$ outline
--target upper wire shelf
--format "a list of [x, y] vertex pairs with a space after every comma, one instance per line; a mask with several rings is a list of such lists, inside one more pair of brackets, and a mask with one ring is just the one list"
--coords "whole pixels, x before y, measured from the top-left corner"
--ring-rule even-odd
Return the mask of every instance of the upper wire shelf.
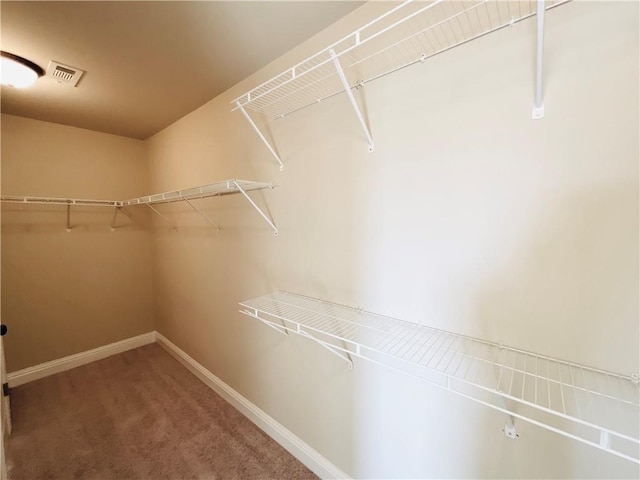
[[[234, 99], [235, 109], [245, 107], [273, 118], [279, 118], [345, 91], [335, 67], [335, 58], [340, 60], [350, 88], [354, 88], [395, 71], [425, 60], [436, 55], [536, 15], [537, 2], [533, 0], [518, 1], [508, 0], [494, 0], [452, 1], [438, 0], [427, 2], [408, 0], [383, 14], [326, 48]], [[545, 5], [546, 10], [562, 5], [570, 0], [546, 0]]]
[[294, 332], [313, 340], [348, 362], [351, 368], [353, 355], [428, 381], [471, 400], [636, 463], [640, 463], [640, 392], [637, 375], [622, 375], [510, 347], [303, 296], [284, 292], [276, 292], [240, 303], [241, 313], [259, 320], [282, 333]]

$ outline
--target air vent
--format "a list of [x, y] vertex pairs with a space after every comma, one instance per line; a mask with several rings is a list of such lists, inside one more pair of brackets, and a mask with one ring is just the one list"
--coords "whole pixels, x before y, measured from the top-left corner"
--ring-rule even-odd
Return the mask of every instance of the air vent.
[[62, 64], [54, 61], [50, 61], [47, 70], [46, 76], [59, 84], [68, 86], [75, 87], [84, 73], [84, 71], [77, 68]]

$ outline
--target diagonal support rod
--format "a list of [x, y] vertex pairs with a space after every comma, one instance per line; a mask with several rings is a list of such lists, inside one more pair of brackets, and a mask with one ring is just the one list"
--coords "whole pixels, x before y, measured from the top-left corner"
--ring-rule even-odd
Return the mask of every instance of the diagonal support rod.
[[163, 214], [151, 205], [152, 204], [147, 203], [144, 205], [146, 205], [154, 212], [161, 217], [168, 223], [171, 225], [173, 229], [177, 230], [177, 228], [176, 227], [172, 225], [171, 221]]
[[278, 326], [271, 323], [261, 318], [255, 313], [245, 309], [246, 310], [239, 310], [239, 312], [246, 315], [258, 320], [267, 326], [273, 329], [286, 336], [290, 333], [283, 327]]
[[545, 5], [545, 0], [537, 0], [537, 5], [536, 14], [537, 24], [536, 28], [537, 34], [536, 59], [536, 79], [534, 105], [532, 113], [532, 119], [540, 119], [544, 117], [544, 108], [542, 86], [543, 88], [543, 80], [542, 76], [543, 72], [544, 29]]
[[115, 207], [114, 209], [114, 213], [112, 219], [111, 226], [110, 224], [111, 230], [112, 231], [114, 231], [116, 228], [116, 221], [117, 215], [121, 207]]
[[345, 74], [339, 61], [338, 57], [333, 49], [330, 49], [329, 52], [342, 84], [345, 92], [347, 95], [358, 118], [360, 124], [368, 142], [368, 147], [370, 152], [374, 152], [374, 143], [363, 116], [359, 108]]
[[220, 233], [220, 227], [214, 222], [197, 207], [188, 199], [185, 198], [186, 203], [188, 204], [200, 215], [209, 223], [215, 227], [216, 227], [218, 233]]
[[239, 109], [251, 125], [262, 141], [267, 147], [271, 153], [280, 165], [280, 172], [284, 171], [284, 166], [279, 156], [264, 136], [248, 113], [246, 111], [239, 101], [235, 103]]
[[343, 360], [347, 362], [349, 370], [353, 368], [353, 363], [351, 358], [348, 353], [339, 351], [323, 342], [319, 340], [304, 330], [298, 329], [298, 333], [303, 336], [312, 340], [333, 354], [337, 356]]
[[233, 180], [233, 183], [238, 190], [248, 201], [253, 207], [271, 227], [274, 231], [274, 235], [278, 236], [278, 229], [273, 223], [249, 196], [245, 191], [238, 183], [236, 180]]

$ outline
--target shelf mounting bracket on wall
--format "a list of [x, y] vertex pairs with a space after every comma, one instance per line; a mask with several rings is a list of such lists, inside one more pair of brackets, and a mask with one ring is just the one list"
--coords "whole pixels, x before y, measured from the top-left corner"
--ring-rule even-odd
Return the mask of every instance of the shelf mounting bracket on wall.
[[111, 231], [114, 231], [116, 228], [116, 220], [119, 207], [116, 206], [114, 209], [114, 212], [110, 226]]
[[215, 227], [216, 227], [218, 234], [221, 230], [219, 226], [214, 222], [205, 214], [188, 199], [185, 198], [186, 203], [209, 223]]
[[330, 49], [329, 52], [345, 92], [348, 97], [353, 108], [356, 114], [362, 129], [367, 139], [369, 152], [374, 152], [374, 142], [361, 112], [359, 108], [340, 62], [334, 49]]
[[262, 141], [267, 147], [279, 164], [280, 172], [284, 171], [284, 166], [279, 156], [271, 145], [267, 140], [258, 127], [254, 121], [250, 116], [243, 106], [239, 101], [236, 101], [236, 105], [253, 128], [259, 137]]
[[312, 340], [330, 352], [346, 362], [349, 369], [353, 369], [353, 362], [349, 354], [345, 352], [338, 350], [327, 344], [319, 340], [309, 333], [299, 328], [298, 332], [300, 335]]
[[69, 204], [67, 204], [66, 215], [66, 230], [67, 232], [71, 232], [72, 228], [71, 223], [71, 205]]
[[245, 191], [240, 185], [236, 179], [232, 181], [236, 188], [247, 200], [253, 207], [261, 216], [271, 227], [274, 231], [274, 235], [278, 236], [278, 229], [269, 218], [258, 206]]
[[535, 92], [534, 105], [532, 113], [532, 119], [540, 119], [544, 117], [544, 109], [543, 94], [542, 90], [543, 86], [543, 80], [542, 76], [543, 72], [544, 29], [545, 5], [545, 0], [537, 0], [536, 9], [536, 30], [537, 34], [536, 53], [536, 65]]
[[507, 422], [505, 424], [503, 431], [504, 433], [508, 438], [515, 439], [519, 437], [515, 425], [515, 420], [513, 416], [508, 414], [507, 418]]
[[130, 213], [125, 210], [124, 207], [120, 206], [116, 206], [114, 212], [114, 213], [111, 224], [111, 231], [114, 231], [119, 228], [122, 228], [127, 225], [119, 227], [116, 226], [116, 222], [117, 214], [119, 213], [123, 214], [127, 217], [134, 223], [135, 223], [135, 221], [130, 214]]

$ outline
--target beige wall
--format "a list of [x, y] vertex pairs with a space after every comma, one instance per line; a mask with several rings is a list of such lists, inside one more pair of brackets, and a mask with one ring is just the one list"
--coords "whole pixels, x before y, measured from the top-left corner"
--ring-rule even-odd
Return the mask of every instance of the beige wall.
[[[119, 228], [112, 232], [109, 227], [114, 210], [91, 207], [74, 207], [71, 213], [72, 232], [66, 232], [66, 208], [62, 206], [31, 206], [2, 204], [2, 321], [10, 328], [5, 340], [8, 371], [14, 371], [154, 330], [154, 314], [152, 292], [152, 258], [150, 234], [121, 214], [117, 220]], [[148, 176], [145, 146], [141, 141], [2, 114], [1, 128], [2, 194], [104, 199], [123, 199], [146, 193]]]
[[229, 100], [358, 25], [368, 13], [386, 8], [383, 3], [371, 3], [144, 143], [103, 134], [2, 115], [2, 194], [121, 198], [191, 186], [234, 177], [276, 182], [278, 189], [250, 194], [269, 212], [281, 231], [278, 238], [240, 195], [200, 200], [198, 205], [223, 227], [221, 235], [183, 204], [161, 206], [179, 230], [173, 231], [158, 220], [153, 236], [139, 227], [148, 220], [135, 210], [137, 225], [122, 217], [123, 228], [110, 232], [111, 212], [82, 209], [73, 212], [74, 231], [66, 233], [63, 207], [2, 206], [2, 319], [11, 329], [5, 345], [11, 371], [156, 329], [350, 475], [361, 478], [490, 477], [639, 477], [638, 466], [521, 422], [516, 423], [521, 438], [514, 442], [503, 435], [504, 416], [421, 382], [358, 360], [351, 371], [342, 362], [305, 338], [285, 337], [238, 313], [237, 302], [278, 289], [292, 291], [624, 373], [639, 371], [638, 278], [638, 5], [634, 2], [573, 2], [548, 14], [545, 71], [546, 117], [540, 121], [530, 121], [533, 85], [534, 21], [525, 22], [378, 81], [359, 91], [378, 149], [370, 154], [344, 95], [269, 124], [268, 129], [287, 167], [283, 174], [238, 112], [230, 112]]
[[353, 371], [323, 349], [302, 338], [285, 337], [238, 313], [237, 302], [278, 289], [314, 296], [599, 367], [627, 373], [638, 371], [638, 5], [634, 2], [574, 2], [548, 13], [545, 70], [545, 119], [530, 121], [533, 92], [535, 21], [527, 21], [366, 86], [360, 92], [378, 149], [370, 154], [345, 96], [339, 96], [268, 125], [286, 167], [284, 174], [238, 112], [230, 113], [229, 100], [359, 23], [364, 11], [382, 7], [369, 5], [149, 140], [152, 191], [181, 188], [233, 177], [276, 182], [280, 188], [253, 195], [281, 228], [278, 238], [239, 195], [199, 202], [224, 231], [219, 235], [184, 205], [165, 208], [180, 230], [162, 230], [155, 236], [158, 330], [350, 475], [363, 478], [448, 477], [638, 477], [638, 466], [518, 421], [520, 439], [511, 442], [501, 433], [505, 416], [382, 368], [357, 361]]

